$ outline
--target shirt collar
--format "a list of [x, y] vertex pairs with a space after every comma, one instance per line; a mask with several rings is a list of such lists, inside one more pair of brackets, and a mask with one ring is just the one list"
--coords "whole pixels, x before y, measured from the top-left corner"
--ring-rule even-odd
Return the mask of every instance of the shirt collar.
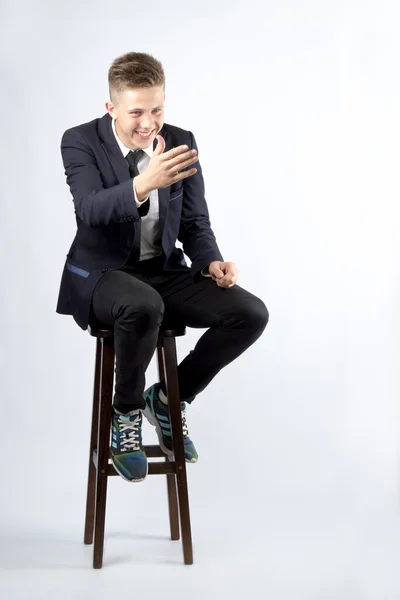
[[[125, 158], [132, 149], [132, 151], [138, 148], [135, 147], [131, 148], [129, 148], [124, 145], [117, 135], [115, 125], [115, 119], [112, 119], [112, 130], [113, 132], [119, 147], [122, 153]], [[142, 150], [151, 158], [153, 154], [153, 145], [149, 147]]]

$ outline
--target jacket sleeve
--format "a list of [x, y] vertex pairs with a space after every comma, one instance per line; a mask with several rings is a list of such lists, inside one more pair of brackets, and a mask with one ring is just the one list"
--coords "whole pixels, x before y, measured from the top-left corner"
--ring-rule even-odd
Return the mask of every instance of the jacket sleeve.
[[[202, 270], [211, 262], [217, 260], [224, 261], [217, 245], [215, 236], [211, 228], [208, 209], [205, 197], [205, 191], [202, 171], [199, 161], [192, 166], [198, 170], [195, 174], [183, 180], [183, 196], [182, 211], [180, 227], [178, 238], [182, 243], [184, 252], [189, 257], [192, 262], [191, 269], [193, 276], [199, 276]], [[189, 131], [191, 142], [191, 149], [197, 149], [197, 145], [193, 134]]]
[[61, 151], [66, 177], [73, 199], [76, 213], [84, 223], [90, 226], [95, 227], [105, 226], [112, 222], [122, 222], [138, 220], [139, 216], [135, 200], [132, 179], [107, 189], [104, 189], [101, 177], [94, 154], [81, 133], [74, 129], [69, 129], [64, 133], [61, 143]]

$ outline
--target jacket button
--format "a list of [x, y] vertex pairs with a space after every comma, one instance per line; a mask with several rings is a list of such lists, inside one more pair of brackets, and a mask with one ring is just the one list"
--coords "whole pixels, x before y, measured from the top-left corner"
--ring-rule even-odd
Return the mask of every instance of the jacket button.
[[129, 251], [131, 248], [131, 244], [129, 244], [125, 246], [125, 251]]
[[108, 271], [108, 269], [106, 268], [104, 269], [102, 269], [102, 273], [104, 273]]

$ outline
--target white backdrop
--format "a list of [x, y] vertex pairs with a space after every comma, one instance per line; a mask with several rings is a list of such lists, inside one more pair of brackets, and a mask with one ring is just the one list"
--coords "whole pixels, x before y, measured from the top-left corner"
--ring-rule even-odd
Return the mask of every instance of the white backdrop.
[[[2, 388], [0, 534], [0, 595], [6, 599], [115, 597], [220, 599], [243, 597], [282, 600], [398, 600], [400, 595], [399, 408], [399, 235], [398, 168], [400, 156], [399, 11], [397, 0], [269, 0], [137, 2], [11, 1], [1, 4], [1, 128]], [[195, 565], [183, 567], [180, 543], [169, 542], [164, 479], [150, 478], [137, 487], [114, 477], [110, 482], [103, 571], [91, 571], [91, 549], [82, 543], [95, 341], [69, 317], [54, 313], [63, 263], [76, 229], [71, 196], [66, 185], [59, 148], [63, 130], [103, 115], [108, 97], [107, 72], [113, 59], [128, 51], [148, 51], [162, 62], [167, 76], [165, 121], [193, 131], [198, 144], [212, 224], [225, 259], [238, 262], [241, 285], [263, 298], [270, 311], [270, 324], [258, 342], [218, 376], [188, 411], [189, 429], [201, 456], [198, 465], [188, 467]], [[181, 358], [192, 348], [200, 332], [192, 331], [178, 344]], [[156, 440], [152, 428], [145, 426], [145, 442]], [[148, 370], [148, 385], [155, 379], [155, 363]]]

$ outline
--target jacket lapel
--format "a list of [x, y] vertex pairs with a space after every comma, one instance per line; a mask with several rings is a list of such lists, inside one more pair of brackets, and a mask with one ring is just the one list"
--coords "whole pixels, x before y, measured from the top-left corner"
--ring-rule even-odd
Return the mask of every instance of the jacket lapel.
[[110, 114], [106, 113], [100, 120], [99, 127], [99, 133], [102, 143], [103, 148], [118, 179], [119, 183], [122, 183], [126, 181], [130, 178], [129, 168], [126, 161], [121, 152], [112, 130]]

